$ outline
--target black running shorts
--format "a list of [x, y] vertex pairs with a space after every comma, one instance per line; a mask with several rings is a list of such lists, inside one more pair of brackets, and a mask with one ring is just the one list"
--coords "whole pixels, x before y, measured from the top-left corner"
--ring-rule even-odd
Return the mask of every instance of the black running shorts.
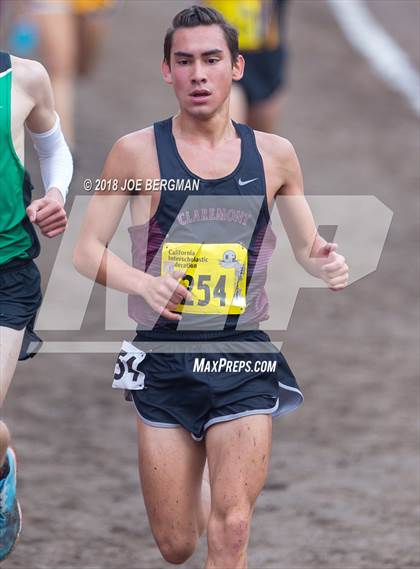
[[42, 341], [33, 330], [37, 311], [40, 306], [42, 299], [40, 284], [40, 274], [34, 262], [31, 260], [23, 262], [20, 266], [2, 270], [0, 266], [0, 326], [11, 328], [17, 330], [21, 330], [25, 327], [25, 332], [19, 357], [20, 361], [34, 356], [40, 348]]
[[267, 334], [260, 330], [233, 332], [179, 332], [167, 331], [139, 332], [131, 345], [146, 353], [144, 359], [133, 357], [127, 351], [121, 352], [116, 367], [116, 377], [121, 378], [125, 372], [136, 378], [140, 377], [139, 389], [131, 390], [130, 394], [141, 420], [152, 426], [164, 428], [184, 427], [195, 440], [201, 440], [208, 428], [217, 423], [255, 414], [270, 414], [275, 416], [294, 410], [304, 399], [292, 372], [283, 356], [271, 342]]

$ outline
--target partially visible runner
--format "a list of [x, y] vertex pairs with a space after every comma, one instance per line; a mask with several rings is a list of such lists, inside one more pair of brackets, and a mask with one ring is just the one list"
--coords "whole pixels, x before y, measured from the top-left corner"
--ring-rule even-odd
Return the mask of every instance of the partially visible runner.
[[[0, 408], [2, 406], [15, 371], [17, 361], [32, 357], [40, 347], [41, 341], [33, 330], [36, 314], [41, 302], [40, 275], [33, 259], [39, 255], [40, 246], [33, 224], [38, 225], [43, 235], [51, 238], [63, 233], [67, 224], [64, 202], [73, 171], [72, 158], [61, 131], [59, 118], [55, 112], [51, 84], [47, 73], [39, 62], [21, 59], [0, 51]], [[4, 560], [10, 553], [18, 537], [21, 526], [21, 513], [16, 497], [16, 461], [14, 452], [10, 447], [10, 433], [5, 423], [0, 420], [0, 561]], [[46, 193], [45, 197], [31, 201], [32, 187], [29, 176], [24, 166], [24, 128], [25, 124], [31, 137], [39, 157], [41, 172]]]
[[245, 69], [243, 78], [239, 82], [234, 84], [231, 97], [231, 115], [234, 120], [247, 124], [257, 130], [273, 133], [278, 133], [284, 104], [287, 75], [288, 54], [286, 40], [286, 16], [288, 0], [203, 0], [204, 4], [214, 8], [222, 13], [227, 21], [233, 25], [239, 32], [239, 49], [245, 60]]
[[[73, 259], [78, 270], [101, 283], [129, 294], [129, 313], [139, 327], [133, 343], [124, 342], [116, 364], [113, 386], [127, 390], [137, 412], [139, 468], [143, 494], [152, 532], [165, 561], [183, 564], [193, 553], [200, 535], [207, 529], [208, 551], [206, 569], [245, 568], [251, 519], [255, 502], [266, 480], [271, 447], [272, 417], [295, 409], [304, 400], [289, 365], [259, 325], [268, 318], [268, 300], [264, 287], [275, 238], [270, 222], [270, 212], [278, 195], [278, 207], [298, 261], [310, 274], [323, 279], [333, 291], [347, 286], [348, 268], [336, 245], [320, 238], [304, 195], [301, 171], [292, 143], [275, 135], [256, 131], [230, 120], [229, 105], [232, 81], [241, 79], [244, 62], [238, 51], [237, 33], [216, 10], [195, 5], [176, 15], [164, 41], [163, 79], [173, 87], [180, 109], [177, 115], [117, 140], [106, 161], [102, 176], [113, 189], [109, 194], [97, 193], [90, 202]], [[108, 248], [126, 206], [130, 205], [133, 267], [111, 252]], [[139, 180], [144, 184], [138, 193], [130, 195], [123, 189]]]
[[64, 135], [72, 148], [76, 143], [74, 113], [76, 81], [78, 77], [87, 76], [93, 69], [97, 60], [106, 32], [106, 20], [105, 16], [114, 3], [114, 0], [26, 0], [22, 2], [16, 2], [17, 21], [21, 19], [25, 20], [30, 24], [35, 25], [40, 57], [46, 67], [51, 79], [56, 102], [56, 107], [61, 119]]

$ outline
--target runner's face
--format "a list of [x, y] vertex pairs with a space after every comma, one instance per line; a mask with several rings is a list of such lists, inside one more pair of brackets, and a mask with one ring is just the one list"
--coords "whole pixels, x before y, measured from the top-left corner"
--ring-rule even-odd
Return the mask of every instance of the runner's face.
[[243, 59], [240, 55], [237, 63], [232, 67], [231, 55], [222, 29], [217, 25], [199, 26], [192, 28], [181, 28], [175, 31], [172, 44], [170, 68], [164, 61], [162, 70], [165, 81], [173, 86], [175, 93], [180, 104], [181, 109], [198, 118], [207, 118], [212, 116], [222, 107], [224, 103], [228, 104], [228, 99], [231, 89], [232, 80], [237, 80], [242, 77], [244, 64]]

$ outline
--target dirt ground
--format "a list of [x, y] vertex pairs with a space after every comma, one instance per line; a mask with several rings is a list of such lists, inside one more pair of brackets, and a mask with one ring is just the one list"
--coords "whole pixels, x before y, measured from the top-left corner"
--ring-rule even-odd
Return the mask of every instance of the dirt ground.
[[[282, 133], [294, 143], [303, 167], [307, 193], [333, 195], [374, 194], [395, 213], [377, 271], [337, 295], [324, 290], [307, 289], [300, 291], [288, 329], [281, 336], [284, 351], [305, 394], [305, 404], [296, 412], [275, 421], [270, 476], [255, 510], [248, 561], [251, 569], [398, 569], [419, 567], [418, 420], [418, 186], [419, 122], [402, 97], [386, 87], [347, 43], [325, 1], [294, 0], [290, 12], [291, 75]], [[169, 567], [160, 557], [149, 530], [138, 482], [136, 459], [135, 413], [110, 386], [115, 357], [110, 354], [41, 354], [32, 361], [20, 363], [5, 405], [5, 417], [11, 429], [19, 461], [19, 496], [24, 514], [24, 528], [17, 551], [3, 565], [5, 569], [154, 569]], [[128, 1], [113, 17], [105, 52], [93, 79], [80, 85], [78, 93], [78, 171], [73, 186], [75, 193], [82, 193], [81, 180], [98, 176], [106, 154], [117, 137], [168, 115], [175, 110], [174, 100], [159, 76], [162, 37], [171, 17], [186, 2], [176, 1]], [[375, 16], [419, 64], [419, 2], [369, 2]], [[99, 288], [95, 290], [81, 333], [46, 332], [46, 340], [103, 337], [104, 294]], [[58, 242], [46, 242], [39, 263], [46, 286], [56, 255]], [[203, 566], [205, 542], [184, 568], [197, 569]], [[112, 333], [112, 339], [121, 340], [121, 333]]]

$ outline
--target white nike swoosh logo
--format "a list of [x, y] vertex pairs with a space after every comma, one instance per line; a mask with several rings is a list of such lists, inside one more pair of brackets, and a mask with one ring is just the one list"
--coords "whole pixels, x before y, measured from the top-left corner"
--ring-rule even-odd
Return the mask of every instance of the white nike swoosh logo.
[[249, 180], [243, 181], [242, 181], [240, 177], [238, 181], [239, 186], [244, 186], [254, 181], [258, 180], [258, 178], [254, 178]]

